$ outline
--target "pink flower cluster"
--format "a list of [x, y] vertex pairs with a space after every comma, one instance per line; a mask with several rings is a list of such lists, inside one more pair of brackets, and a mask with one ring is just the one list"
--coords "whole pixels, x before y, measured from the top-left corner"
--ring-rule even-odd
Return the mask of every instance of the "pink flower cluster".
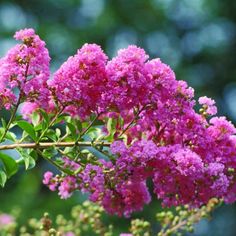
[[35, 103], [42, 108], [46, 108], [49, 98], [50, 94], [47, 88], [47, 81], [49, 78], [49, 63], [50, 59], [48, 51], [45, 47], [45, 42], [40, 39], [38, 35], [36, 35], [33, 29], [26, 29], [16, 32], [14, 37], [18, 40], [22, 41], [22, 43], [17, 45], [8, 51], [7, 55], [0, 59], [0, 107], [6, 107], [4, 108], [9, 109], [17, 102], [17, 98], [13, 91], [15, 87], [18, 88], [21, 97], [21, 101], [26, 101]]

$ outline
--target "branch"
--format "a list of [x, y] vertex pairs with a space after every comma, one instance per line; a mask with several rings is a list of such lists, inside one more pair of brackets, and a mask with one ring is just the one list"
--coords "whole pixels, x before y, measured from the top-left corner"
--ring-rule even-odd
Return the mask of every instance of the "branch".
[[94, 146], [94, 144], [98, 146], [104, 146], [108, 147], [112, 144], [108, 142], [99, 142], [95, 143], [89, 142], [41, 142], [39, 143], [17, 143], [6, 145], [0, 145], [0, 150], [6, 150], [20, 148], [24, 148], [39, 149], [43, 149], [51, 147], [70, 147], [77, 146], [86, 147], [90, 147]]

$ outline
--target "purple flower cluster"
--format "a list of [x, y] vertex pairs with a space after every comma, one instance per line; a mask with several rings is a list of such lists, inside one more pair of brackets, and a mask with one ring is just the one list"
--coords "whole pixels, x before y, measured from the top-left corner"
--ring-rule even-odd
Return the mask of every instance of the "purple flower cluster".
[[[64, 196], [61, 192], [70, 188], [66, 193], [71, 193], [75, 190], [79, 190], [90, 193], [90, 200], [101, 203], [108, 213], [128, 216], [134, 211], [141, 210], [144, 204], [149, 203], [151, 198], [148, 190], [146, 184], [147, 179], [152, 179], [154, 186], [154, 191], [159, 199], [162, 199], [163, 206], [174, 206], [188, 204], [194, 207], [198, 207], [206, 203], [213, 197], [224, 198], [226, 202], [233, 202], [236, 200], [235, 185], [235, 176], [236, 158], [235, 149], [236, 145], [235, 130], [232, 124], [221, 117], [219, 118], [212, 118], [208, 124], [207, 121], [197, 124], [202, 127], [201, 132], [195, 134], [192, 140], [185, 141], [186, 136], [172, 140], [165, 145], [166, 137], [164, 138], [162, 143], [158, 143], [151, 140], [137, 140], [128, 146], [122, 141], [116, 141], [112, 144], [110, 149], [112, 154], [117, 157], [115, 163], [108, 161], [102, 160], [97, 164], [87, 164], [77, 176], [71, 177], [66, 177], [60, 182], [59, 195]], [[56, 182], [44, 180], [44, 183], [52, 189], [52, 185]], [[76, 164], [70, 162], [67, 167], [71, 166], [72, 170]], [[54, 180], [50, 174], [50, 179]], [[161, 136], [165, 136], [164, 132]]]
[[[55, 191], [58, 190], [60, 197], [63, 199], [70, 197], [75, 190], [79, 190], [85, 193], [89, 193], [90, 195], [89, 199], [94, 202], [98, 202], [105, 208], [108, 213], [113, 214], [129, 216], [134, 211], [142, 210], [144, 204], [149, 203], [151, 199], [145, 181], [136, 180], [129, 177], [125, 171], [125, 169], [121, 169], [110, 162], [101, 161], [98, 165], [88, 164], [84, 167], [83, 171], [75, 176], [53, 176], [53, 172], [46, 172], [44, 175], [43, 183], [48, 186], [51, 191]], [[74, 165], [78, 169], [79, 165], [73, 161], [70, 161], [66, 158], [62, 158], [66, 164], [67, 168], [69, 162], [71, 166], [71, 169], [75, 170]]]

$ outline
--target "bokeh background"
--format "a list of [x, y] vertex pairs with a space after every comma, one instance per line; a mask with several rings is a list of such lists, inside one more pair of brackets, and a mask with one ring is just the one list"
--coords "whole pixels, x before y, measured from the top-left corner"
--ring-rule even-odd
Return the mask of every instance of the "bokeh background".
[[[131, 44], [135, 44], [145, 49], [151, 58], [160, 57], [162, 61], [170, 65], [175, 70], [177, 78], [188, 81], [189, 85], [195, 88], [196, 96], [206, 95], [216, 100], [220, 115], [224, 114], [236, 124], [236, 0], [230, 0], [100, 0], [5, 0], [0, 0], [0, 56], [4, 55], [9, 48], [16, 44], [12, 37], [15, 31], [27, 27], [35, 28], [40, 37], [45, 40], [52, 59], [51, 70], [55, 71], [60, 65], [64, 61], [86, 42], [100, 44], [106, 53], [111, 57], [115, 55], [118, 49], [126, 47]], [[68, 215], [72, 207], [87, 197], [77, 194], [68, 200], [60, 200], [56, 193], [49, 192], [40, 182], [44, 171], [53, 168], [44, 163], [40, 163], [38, 167], [25, 173], [20, 173], [9, 181], [5, 189], [0, 191], [0, 211], [10, 212], [20, 206], [21, 211], [19, 222], [24, 224], [27, 218], [41, 216], [46, 210], [53, 215], [60, 214]], [[195, 235], [222, 236], [236, 236], [236, 205], [223, 206], [216, 210], [210, 222], [203, 220], [197, 225]], [[134, 215], [153, 221], [154, 231], [158, 229], [158, 225], [155, 220], [155, 213], [161, 210], [158, 201], [153, 201], [152, 205], [145, 207], [144, 212]], [[118, 229], [117, 233], [127, 229], [127, 221], [114, 217], [108, 219], [113, 221]]]

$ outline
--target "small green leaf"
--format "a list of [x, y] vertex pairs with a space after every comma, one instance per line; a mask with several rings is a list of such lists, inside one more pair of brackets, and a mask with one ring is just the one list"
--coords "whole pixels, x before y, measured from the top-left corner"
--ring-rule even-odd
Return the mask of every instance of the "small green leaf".
[[72, 138], [76, 139], [76, 135], [77, 137], [76, 133], [76, 129], [74, 125], [70, 123], [67, 123], [67, 125], [70, 131], [70, 135], [71, 133]]
[[22, 120], [22, 115], [16, 115], [15, 120], [14, 118], [15, 122], [18, 121]]
[[103, 136], [102, 131], [101, 129], [96, 127], [92, 127], [92, 129], [91, 127], [87, 133], [90, 138], [90, 139], [95, 140], [96, 140]]
[[107, 124], [107, 129], [109, 133], [113, 132], [116, 128], [117, 121], [113, 118], [109, 118]]
[[57, 141], [57, 137], [55, 131], [51, 129], [50, 129], [46, 132], [45, 136], [49, 138], [54, 141]]
[[48, 126], [50, 121], [48, 114], [44, 111], [45, 110], [40, 109], [40, 112], [43, 118], [43, 122], [45, 122], [46, 126]]
[[107, 125], [108, 135], [104, 138], [108, 141], [112, 141], [116, 132], [116, 130], [117, 120], [113, 119], [114, 118], [109, 118], [107, 122]]
[[37, 124], [34, 128], [35, 131], [38, 132], [36, 131], [41, 131], [43, 129], [43, 125], [44, 124], [41, 123]]
[[29, 123], [25, 121], [21, 120], [22, 121], [18, 121], [17, 124], [20, 128], [29, 134], [29, 135], [35, 142], [37, 139], [36, 134], [34, 129], [32, 125]]
[[1, 127], [0, 130], [0, 138], [2, 136], [5, 130], [6, 129]]
[[6, 135], [6, 139], [10, 140], [14, 142], [16, 141], [16, 136], [13, 132], [9, 132], [9, 130]]
[[78, 130], [80, 133], [82, 130], [82, 124], [80, 120], [75, 120], [75, 123]]
[[6, 128], [6, 122], [2, 117], [1, 119], [2, 127], [5, 128]]
[[3, 188], [4, 187], [7, 179], [7, 177], [6, 173], [2, 170], [0, 170], [0, 184]]
[[59, 139], [61, 135], [61, 130], [57, 128], [55, 130], [57, 139]]
[[58, 152], [54, 147], [52, 147], [50, 148], [44, 149], [43, 151], [43, 155], [48, 158], [50, 159], [59, 153]]
[[39, 116], [38, 112], [34, 112], [31, 117], [32, 121], [32, 123], [35, 127], [36, 126], [39, 124], [40, 120], [40, 114]]
[[4, 153], [0, 153], [0, 159], [2, 162], [8, 178], [15, 174], [18, 170], [18, 166], [15, 160], [6, 154]]
[[34, 158], [28, 153], [26, 149], [24, 149], [18, 148], [17, 150], [20, 154], [24, 160], [25, 164], [25, 168], [26, 170], [28, 169], [32, 169], [35, 165], [36, 163]]
[[57, 117], [59, 118], [57, 118], [55, 123], [57, 124], [63, 121], [67, 120], [68, 115], [66, 114], [62, 114]]

